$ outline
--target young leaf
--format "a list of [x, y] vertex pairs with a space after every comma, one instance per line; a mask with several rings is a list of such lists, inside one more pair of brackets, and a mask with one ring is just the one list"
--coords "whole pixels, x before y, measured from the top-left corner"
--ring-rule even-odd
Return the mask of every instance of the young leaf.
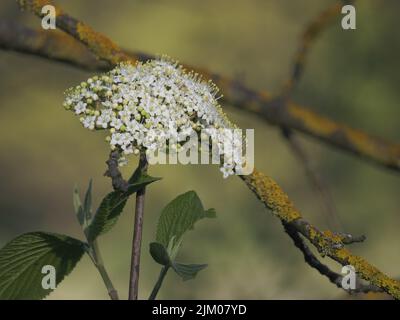
[[41, 232], [25, 233], [6, 244], [0, 251], [0, 299], [41, 299], [47, 296], [53, 289], [43, 289], [42, 281], [46, 274], [42, 274], [42, 267], [46, 265], [54, 266], [56, 273], [56, 285], [58, 285], [73, 269], [84, 253], [84, 244], [80, 241], [70, 237], [63, 235]]
[[150, 253], [154, 260], [158, 263], [165, 266], [171, 266], [171, 262], [170, 258], [166, 249], [162, 244], [155, 242], [151, 243], [150, 244]]
[[89, 222], [91, 218], [92, 196], [92, 179], [90, 179], [88, 188], [86, 192], [84, 202], [83, 209], [86, 223], [88, 223]]
[[[193, 229], [195, 223], [199, 220], [207, 217], [208, 218], [215, 217], [215, 210], [211, 209], [205, 211], [201, 202], [201, 201], [195, 191], [189, 191], [179, 196], [170, 202], [162, 211], [158, 224], [156, 234], [156, 241], [160, 243], [165, 247], [170, 249], [169, 251], [178, 245], [181, 241], [182, 236], [189, 230]], [[171, 240], [173, 241], [172, 246], [171, 245]]]
[[98, 236], [107, 232], [115, 225], [130, 195], [136, 192], [143, 187], [153, 182], [160, 180], [161, 178], [152, 177], [146, 174], [141, 174], [136, 171], [135, 172], [129, 181], [128, 191], [124, 192], [120, 191], [114, 191], [108, 194], [103, 199], [91, 223], [86, 230], [87, 237], [89, 242], [94, 241]]
[[80, 198], [79, 191], [79, 190], [76, 184], [73, 192], [73, 200], [74, 210], [80, 225], [83, 226], [85, 222], [85, 218], [83, 209]]
[[120, 214], [125, 206], [128, 198], [125, 194], [119, 191], [115, 191], [108, 194], [103, 199], [91, 223], [88, 227], [85, 232], [87, 236], [89, 243], [93, 241], [100, 235], [107, 232], [114, 226], [118, 219]]
[[192, 279], [197, 275], [197, 273], [207, 267], [207, 264], [183, 264], [175, 262], [172, 265], [172, 267], [177, 274], [185, 281]]

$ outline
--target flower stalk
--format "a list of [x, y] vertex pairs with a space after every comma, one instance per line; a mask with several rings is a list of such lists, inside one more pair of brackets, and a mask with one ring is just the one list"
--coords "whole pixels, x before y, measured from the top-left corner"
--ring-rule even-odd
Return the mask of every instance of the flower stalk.
[[[129, 292], [129, 300], [138, 300], [138, 287], [139, 281], [140, 263], [141, 243], [142, 239], [143, 223], [144, 213], [145, 191], [145, 186], [136, 192], [136, 196], [134, 225], [133, 239], [132, 244], [131, 267], [130, 271]], [[141, 172], [143, 174], [147, 173], [148, 165], [145, 154], [143, 151], [140, 156], [138, 168]]]

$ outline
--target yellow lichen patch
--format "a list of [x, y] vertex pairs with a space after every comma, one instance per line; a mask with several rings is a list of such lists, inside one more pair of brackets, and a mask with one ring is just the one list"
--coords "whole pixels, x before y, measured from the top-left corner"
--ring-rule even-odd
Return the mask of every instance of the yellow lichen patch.
[[314, 241], [320, 236], [320, 232], [315, 228], [313, 226], [309, 225], [309, 230], [308, 228], [310, 241]]
[[299, 211], [297, 210], [289, 199], [286, 193], [281, 189], [277, 183], [267, 176], [260, 172], [255, 169], [252, 174], [246, 176], [242, 176], [242, 178], [246, 183], [249, 187], [266, 206], [276, 215], [283, 221], [288, 222], [301, 218]]
[[336, 250], [332, 257], [334, 259], [344, 265], [348, 264], [353, 266], [358, 274], [364, 279], [370, 282], [370, 283], [383, 289], [397, 299], [400, 299], [400, 282], [396, 280], [390, 278], [384, 274], [378, 269], [367, 262], [364, 258], [357, 256], [352, 255], [349, 250], [343, 248], [339, 250]]
[[100, 58], [108, 61], [114, 64], [124, 61], [131, 60], [128, 56], [123, 53], [122, 51], [116, 44], [106, 37], [84, 24], [79, 22], [76, 27], [77, 32], [80, 40], [87, 45], [96, 56]]
[[342, 243], [343, 237], [329, 230], [327, 230], [323, 232], [324, 237], [335, 243]]
[[341, 247], [343, 246], [341, 237], [331, 231], [327, 231], [321, 232], [318, 229], [311, 225], [308, 225], [307, 229], [308, 233], [308, 237], [311, 242], [316, 246], [319, 251], [324, 253], [325, 256], [327, 254], [336, 248], [338, 245]]

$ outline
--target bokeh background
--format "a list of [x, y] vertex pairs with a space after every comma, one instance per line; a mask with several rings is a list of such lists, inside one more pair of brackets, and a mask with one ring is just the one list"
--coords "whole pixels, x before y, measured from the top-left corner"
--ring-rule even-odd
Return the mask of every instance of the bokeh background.
[[[62, 108], [63, 90], [87, 78], [90, 74], [66, 65], [12, 52], [0, 51], [0, 247], [21, 233], [39, 230], [63, 233], [82, 239], [82, 233], [73, 213], [72, 190], [75, 183], [85, 189], [90, 178], [94, 179], [94, 195], [95, 205], [110, 189], [110, 181], [103, 176], [108, 149], [101, 133], [92, 133], [84, 129], [73, 115]], [[169, 166], [151, 166], [150, 175], [163, 177], [162, 181], [151, 185], [147, 191], [140, 288], [140, 298], [147, 298], [158, 275], [159, 267], [148, 254], [148, 244], [155, 239], [156, 220], [165, 204], [179, 194], [192, 189], [198, 192], [206, 208], [215, 207], [219, 218], [199, 222], [194, 231], [187, 235], [179, 259], [183, 262], [210, 264], [195, 280], [184, 282], [171, 272], [158, 297], [174, 299], [331, 299], [347, 297], [342, 292], [304, 263], [302, 255], [294, 246], [277, 219], [267, 212], [240, 180], [234, 177], [224, 180], [216, 166]], [[205, 67], [225, 75], [239, 78], [251, 87], [271, 91], [278, 90], [288, 75], [299, 38], [307, 23], [334, 1], [212, 0], [173, 0], [63, 1], [59, 4], [72, 14], [109, 36], [124, 47], [151, 53], [167, 54], [182, 61]], [[295, 92], [295, 100], [333, 118], [393, 140], [400, 140], [399, 116], [400, 78], [398, 15], [400, 4], [397, 0], [368, 0], [357, 3], [357, 31], [342, 31], [339, 18], [319, 37], [311, 51], [304, 77]], [[328, 183], [345, 231], [358, 235], [367, 234], [366, 243], [353, 245], [354, 252], [363, 255], [389, 275], [400, 277], [400, 200], [399, 196], [400, 178], [398, 174], [368, 164], [352, 156], [302, 136], [301, 140], [314, 165]], [[297, 162], [278, 130], [255, 117], [233, 109], [227, 104], [224, 110], [243, 128], [255, 128], [256, 166], [276, 179], [284, 188], [309, 221], [322, 228], [329, 227], [320, 201], [306, 179], [301, 164]], [[121, 296], [126, 299], [127, 293], [134, 204], [130, 201], [116, 227], [99, 240], [106, 265]], [[88, 257], [84, 257], [70, 276], [50, 295], [49, 299], [108, 299], [105, 287]], [[18, 10], [15, 1], [0, 1], [0, 18], [13, 19], [34, 27], [40, 27], [40, 20]], [[124, 171], [127, 176], [137, 163], [133, 159]], [[331, 264], [335, 271], [341, 272], [339, 265]]]

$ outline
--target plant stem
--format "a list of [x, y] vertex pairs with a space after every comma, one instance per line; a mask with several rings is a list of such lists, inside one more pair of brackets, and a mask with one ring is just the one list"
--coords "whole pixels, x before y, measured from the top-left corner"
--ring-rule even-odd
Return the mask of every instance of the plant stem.
[[[145, 194], [145, 187], [144, 187], [137, 191], [136, 196], [134, 228], [132, 245], [131, 268], [130, 272], [129, 293], [129, 300], [138, 300], [138, 287], [139, 279], [140, 261], [141, 245], [143, 225], [144, 208]], [[138, 168], [143, 174], [147, 172], [148, 165], [145, 154], [141, 152]]]
[[155, 300], [156, 297], [162, 285], [164, 279], [166, 275], [169, 268], [169, 266], [163, 266], [163, 268], [161, 269], [159, 277], [150, 295], [148, 300]]
[[118, 294], [116, 289], [115, 289], [109, 276], [105, 268], [98, 246], [97, 240], [96, 240], [91, 243], [92, 255], [90, 255], [94, 263], [100, 274], [107, 289], [109, 295], [112, 300], [119, 300]]

